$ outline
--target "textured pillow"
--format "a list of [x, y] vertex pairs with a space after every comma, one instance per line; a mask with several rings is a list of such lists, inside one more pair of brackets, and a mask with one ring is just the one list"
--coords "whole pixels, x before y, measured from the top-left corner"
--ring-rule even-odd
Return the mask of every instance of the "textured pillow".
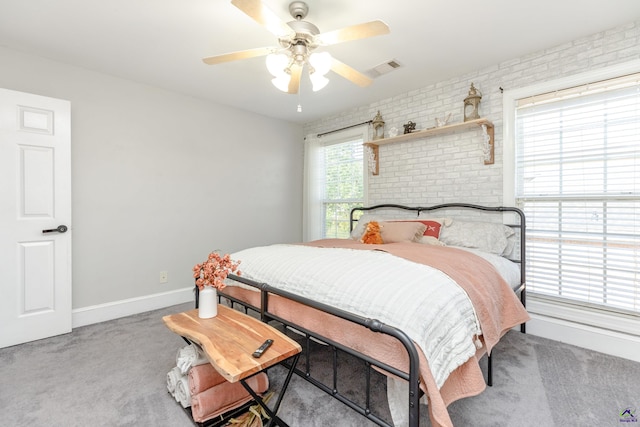
[[355, 240], [360, 240], [365, 231], [368, 223], [372, 221], [376, 221], [379, 223], [386, 221], [411, 221], [417, 219], [414, 217], [401, 216], [397, 217], [386, 217], [378, 215], [368, 214], [363, 214], [358, 220], [356, 224], [351, 233], [351, 238]]
[[426, 226], [425, 232], [424, 230], [423, 236], [429, 236], [438, 239], [440, 234], [441, 226], [442, 228], [442, 223], [436, 220], [403, 220], [402, 222], [420, 222]]
[[380, 222], [381, 230], [381, 235], [384, 243], [405, 242], [407, 241], [412, 242], [418, 241], [424, 234], [426, 227], [422, 222], [414, 221], [403, 222], [397, 221]]
[[513, 244], [509, 237], [515, 234], [513, 229], [503, 224], [483, 222], [466, 222], [457, 220], [452, 222], [450, 226], [442, 228], [440, 236], [440, 241], [449, 246], [459, 246], [477, 249], [486, 252], [502, 255], [509, 252], [513, 249]]

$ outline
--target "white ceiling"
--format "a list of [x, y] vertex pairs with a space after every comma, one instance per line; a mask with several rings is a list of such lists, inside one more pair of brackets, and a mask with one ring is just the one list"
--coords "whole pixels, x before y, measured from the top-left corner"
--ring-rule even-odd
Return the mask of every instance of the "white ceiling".
[[[640, 0], [482, 0], [307, 0], [310, 10], [306, 19], [325, 32], [376, 19], [384, 20], [392, 30], [389, 35], [354, 41], [324, 48], [338, 59], [363, 72], [391, 59], [397, 60], [404, 67], [377, 78], [368, 88], [361, 88], [333, 73], [327, 75], [331, 81], [323, 91], [313, 93], [304, 78], [300, 96], [282, 93], [272, 85], [262, 57], [211, 66], [203, 63], [201, 58], [238, 50], [278, 45], [273, 35], [225, 0], [0, 0], [0, 45], [71, 64], [293, 122], [303, 123], [353, 107], [363, 105], [446, 79], [640, 19]], [[291, 20], [288, 10], [289, 0], [262, 0], [266, 5], [286, 22]], [[303, 107], [303, 113], [295, 112], [299, 101]]]

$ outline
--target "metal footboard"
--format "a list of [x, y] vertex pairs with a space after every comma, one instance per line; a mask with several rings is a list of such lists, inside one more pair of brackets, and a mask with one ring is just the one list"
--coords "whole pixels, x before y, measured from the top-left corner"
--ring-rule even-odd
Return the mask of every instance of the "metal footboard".
[[[258, 282], [235, 275], [229, 275], [229, 279], [251, 286], [259, 290], [261, 294], [261, 302], [259, 308], [235, 297], [225, 294], [224, 290], [218, 292], [219, 296], [230, 301], [232, 306], [241, 305], [247, 313], [250, 309], [259, 314], [262, 321], [267, 322], [276, 321], [299, 332], [303, 333], [307, 344], [304, 349], [306, 360], [304, 369], [296, 368], [294, 372], [299, 376], [378, 425], [388, 427], [394, 426], [376, 414], [370, 404], [371, 400], [371, 387], [370, 372], [372, 367], [408, 381], [409, 387], [408, 399], [409, 419], [409, 427], [418, 427], [420, 418], [419, 407], [419, 400], [421, 396], [418, 352], [413, 342], [403, 331], [385, 324], [377, 320], [356, 315], [273, 287], [267, 284]], [[269, 295], [277, 295], [367, 328], [372, 331], [390, 336], [399, 341], [407, 351], [409, 363], [409, 372], [405, 372], [333, 340], [301, 326], [290, 320], [282, 318], [269, 311]], [[338, 350], [362, 361], [366, 366], [365, 401], [363, 405], [342, 394], [338, 388], [338, 371], [337, 354]], [[333, 372], [331, 384], [326, 384], [318, 378], [314, 378], [310, 369], [310, 344], [312, 339], [328, 345], [333, 353]], [[198, 303], [198, 290], [196, 286], [196, 307]]]

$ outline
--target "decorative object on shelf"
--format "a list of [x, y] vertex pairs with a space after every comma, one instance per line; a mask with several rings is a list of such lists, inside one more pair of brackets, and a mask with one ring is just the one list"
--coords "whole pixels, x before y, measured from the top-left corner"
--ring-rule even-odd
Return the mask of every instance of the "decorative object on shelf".
[[479, 112], [478, 110], [481, 98], [482, 98], [481, 93], [475, 88], [472, 82], [470, 88], [468, 95], [464, 100], [464, 121], [475, 120], [480, 118]]
[[240, 275], [239, 267], [240, 261], [231, 260], [229, 253], [221, 256], [215, 251], [209, 254], [207, 260], [202, 263], [196, 264], [193, 268], [193, 276], [196, 280], [195, 283], [199, 290], [199, 318], [210, 318], [217, 316], [217, 289], [224, 289], [225, 285], [224, 281], [231, 272]]
[[379, 161], [378, 162], [379, 145], [370, 143], [365, 143], [364, 146], [366, 152], [369, 172], [376, 177], [378, 175]]
[[384, 137], [384, 129], [385, 123], [382, 118], [380, 111], [378, 111], [372, 122], [373, 128], [373, 140], [377, 140], [385, 138]]
[[389, 137], [394, 137], [398, 135], [398, 128], [396, 127], [391, 127], [389, 131]]
[[452, 113], [449, 113], [449, 114], [442, 118], [443, 119], [436, 117], [436, 119], [435, 117], [436, 127], [441, 127], [446, 126], [451, 117]]
[[409, 122], [403, 125], [404, 129], [404, 134], [408, 134], [414, 132], [416, 127], [416, 123], [409, 121]]

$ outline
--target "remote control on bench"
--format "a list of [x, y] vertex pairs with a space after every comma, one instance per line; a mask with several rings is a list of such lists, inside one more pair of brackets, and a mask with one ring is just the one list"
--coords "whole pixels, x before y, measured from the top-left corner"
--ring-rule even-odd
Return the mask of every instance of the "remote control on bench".
[[257, 358], [261, 357], [264, 352], [273, 342], [273, 340], [272, 339], [268, 339], [251, 355], [255, 358]]

